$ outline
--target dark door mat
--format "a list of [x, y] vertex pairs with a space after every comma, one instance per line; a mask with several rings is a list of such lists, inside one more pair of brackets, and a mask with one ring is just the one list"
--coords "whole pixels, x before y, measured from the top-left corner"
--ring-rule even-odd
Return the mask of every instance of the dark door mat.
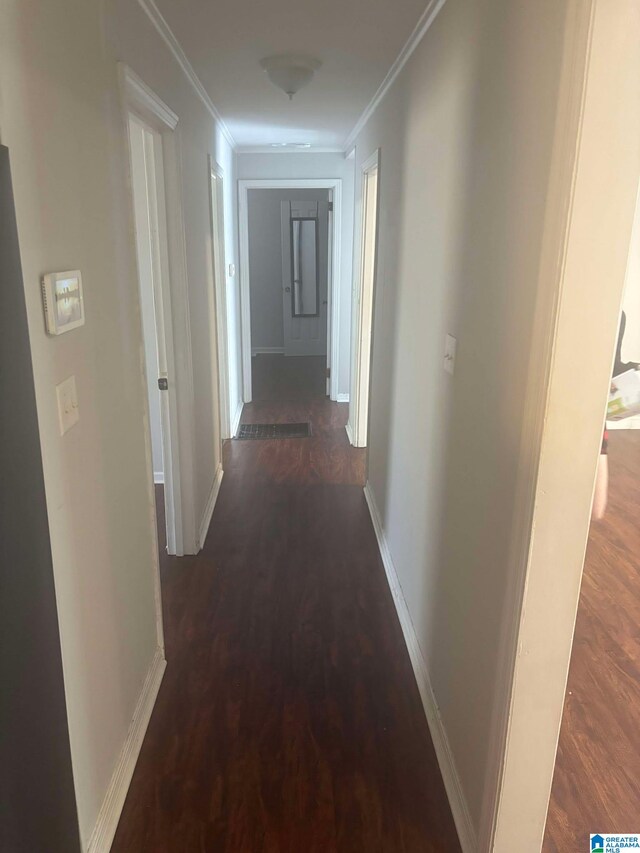
[[238, 431], [236, 438], [240, 440], [273, 439], [300, 438], [310, 437], [311, 433], [311, 429], [309, 421], [302, 423], [264, 424], [241, 424]]

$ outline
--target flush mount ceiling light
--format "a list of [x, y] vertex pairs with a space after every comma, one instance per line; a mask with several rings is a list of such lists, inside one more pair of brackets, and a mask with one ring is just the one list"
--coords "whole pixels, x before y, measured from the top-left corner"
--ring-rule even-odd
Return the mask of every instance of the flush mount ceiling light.
[[311, 81], [316, 70], [320, 68], [321, 64], [319, 60], [309, 57], [287, 54], [264, 58], [260, 64], [271, 82], [286, 93], [291, 101], [295, 93]]

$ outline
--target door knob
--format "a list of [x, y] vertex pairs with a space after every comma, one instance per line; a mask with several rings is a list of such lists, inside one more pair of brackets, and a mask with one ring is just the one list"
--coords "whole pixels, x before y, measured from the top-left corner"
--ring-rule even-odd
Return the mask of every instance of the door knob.
[[286, 288], [285, 286], [285, 292], [289, 293], [291, 290], [291, 288], [287, 286]]

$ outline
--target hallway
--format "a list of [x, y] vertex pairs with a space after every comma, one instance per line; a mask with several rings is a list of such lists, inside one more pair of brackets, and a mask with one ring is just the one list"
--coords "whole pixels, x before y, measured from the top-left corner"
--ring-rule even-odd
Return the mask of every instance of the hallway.
[[[459, 851], [457, 837], [413, 673], [385, 576], [363, 493], [364, 452], [350, 448], [344, 429], [348, 406], [320, 397], [288, 403], [258, 402], [245, 406], [242, 422], [311, 420], [313, 433], [310, 439], [226, 442], [225, 475], [206, 546], [196, 558], [163, 558], [162, 585], [168, 665], [114, 842], [113, 851], [181, 851], [304, 853], [407, 853]], [[295, 396], [295, 385], [280, 387], [285, 396]], [[308, 379], [315, 366], [307, 359]]]
[[[629, 260], [640, 176], [640, 18], [637, 0], [478, 0], [329, 0], [324, 4], [131, 0], [108, 2], [22, 0], [0, 4], [0, 152], [6, 164], [0, 201], [17, 225], [6, 251], [15, 306], [4, 312], [6, 448], [0, 596], [8, 609], [0, 665], [5, 687], [0, 730], [22, 732], [0, 743], [0, 851], [14, 853], [540, 853], [548, 808], [610, 367], [626, 278], [640, 272]], [[596, 813], [593, 803], [609, 782], [618, 807], [639, 785], [608, 767], [605, 745], [631, 756], [635, 733], [622, 721], [621, 706], [638, 702], [636, 611], [607, 619], [602, 604], [620, 584], [632, 585], [629, 554], [593, 592], [566, 715], [583, 723], [580, 745], [563, 731], [547, 843], [563, 851]], [[590, 666], [599, 633], [616, 668], [615, 682]], [[631, 829], [618, 811], [602, 810], [609, 830]], [[21, 442], [30, 424], [35, 451], [25, 456]], [[581, 812], [570, 803], [580, 779]], [[640, 318], [640, 290], [629, 311]], [[24, 415], [12, 405], [30, 396]]]

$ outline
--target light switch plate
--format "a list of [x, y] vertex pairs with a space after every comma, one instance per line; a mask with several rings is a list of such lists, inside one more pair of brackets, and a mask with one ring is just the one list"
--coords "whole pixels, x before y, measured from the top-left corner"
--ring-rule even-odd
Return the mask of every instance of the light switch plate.
[[457, 342], [455, 337], [447, 333], [445, 343], [444, 368], [446, 372], [453, 375], [455, 367], [456, 347]]
[[60, 435], [64, 435], [70, 428], [78, 422], [79, 418], [79, 413], [75, 377], [72, 375], [56, 386], [56, 392], [58, 408]]
[[228, 271], [229, 277], [234, 277], [236, 272], [236, 268], [235, 264], [231, 263], [229, 263], [228, 267]]

